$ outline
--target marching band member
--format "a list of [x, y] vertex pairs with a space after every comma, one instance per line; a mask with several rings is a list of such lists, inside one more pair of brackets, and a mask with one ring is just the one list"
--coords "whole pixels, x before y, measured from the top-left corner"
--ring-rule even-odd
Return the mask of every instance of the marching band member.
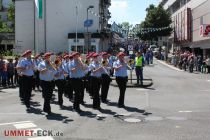
[[34, 86], [34, 90], [36, 86], [37, 88], [37, 90], [40, 91], [40, 82], [39, 75], [38, 66], [41, 61], [41, 60], [40, 56], [42, 55], [38, 54], [34, 57], [34, 61], [33, 62], [35, 67], [34, 68], [35, 81]]
[[70, 71], [68, 66], [71, 65], [69, 64], [73, 62], [73, 56], [71, 55], [69, 55], [69, 62], [67, 67], [68, 71], [68, 75], [69, 77], [67, 83], [68, 81], [68, 85], [67, 85], [69, 88], [68, 87], [69, 91], [69, 100], [73, 102], [74, 99], [73, 92], [72, 82], [71, 77], [72, 79], [71, 75], [71, 71]]
[[102, 76], [102, 81], [101, 96], [101, 101], [104, 103], [108, 102], [107, 101], [108, 92], [111, 80], [110, 75], [111, 66], [109, 65], [108, 54], [109, 53], [105, 52], [103, 53], [102, 54], [102, 62], [103, 68], [101, 78]]
[[89, 69], [91, 70], [92, 82], [92, 86], [93, 86], [95, 87], [92, 87], [93, 101], [93, 108], [96, 109], [100, 110], [101, 109], [100, 104], [100, 99], [99, 95], [100, 87], [100, 82], [101, 74], [103, 70], [103, 66], [101, 66], [101, 64], [99, 62], [98, 56], [100, 56], [96, 53], [94, 54], [93, 55], [93, 62], [90, 64]]
[[64, 73], [65, 73], [62, 63], [60, 59], [56, 59], [55, 62], [55, 66], [56, 68], [54, 78], [55, 76], [55, 83], [58, 89], [58, 101], [60, 108], [63, 108], [63, 95], [65, 88], [65, 82], [64, 78], [65, 80]]
[[18, 76], [19, 91], [19, 95], [21, 102], [24, 102], [23, 88], [22, 79], [21, 69], [20, 64], [24, 57], [23, 58], [24, 54], [23, 54], [18, 60], [17, 64], [15, 68], [17, 72]]
[[78, 112], [81, 112], [80, 108], [80, 104], [82, 100], [82, 95], [84, 91], [83, 82], [84, 72], [83, 72], [85, 68], [83, 63], [82, 62], [80, 58], [80, 54], [77, 52], [76, 52], [72, 54], [74, 58], [74, 59], [69, 65], [69, 69], [71, 73], [71, 78], [73, 90], [75, 93], [75, 97], [73, 105], [74, 110]]
[[65, 96], [70, 99], [71, 98], [70, 95], [71, 97], [70, 93], [71, 95], [70, 90], [71, 92], [70, 87], [70, 77], [68, 67], [70, 62], [69, 57], [69, 56], [67, 53], [66, 56], [65, 54], [63, 58], [64, 60], [62, 62], [63, 67], [66, 74], [66, 78], [65, 76], [66, 80], [65, 85]]
[[23, 54], [23, 58], [24, 57], [20, 63], [19, 68], [21, 70], [22, 80], [21, 79], [22, 83], [21, 88], [22, 88], [21, 90], [23, 91], [21, 91], [23, 94], [24, 102], [28, 110], [30, 107], [30, 101], [32, 90], [32, 84], [34, 72], [33, 69], [34, 71], [34, 65], [31, 59], [32, 52], [33, 51], [29, 50], [27, 51]]
[[125, 107], [124, 102], [126, 88], [128, 77], [127, 72], [127, 68], [131, 69], [127, 64], [124, 59], [125, 54], [123, 52], [119, 52], [117, 56], [118, 56], [118, 60], [114, 62], [113, 66], [114, 68], [114, 74], [116, 77], [116, 81], [118, 85], [120, 92], [119, 100], [118, 103], [118, 107], [123, 108]]
[[[89, 69], [88, 68], [85, 72], [84, 85], [84, 90], [85, 88], [87, 93], [89, 93], [90, 90], [89, 85], [90, 79], [89, 81], [90, 77], [90, 73], [91, 73]], [[91, 61], [90, 58], [91, 58], [90, 55], [89, 53], [86, 57], [85, 64], [87, 68], [89, 66]]]
[[51, 100], [53, 92], [54, 84], [54, 77], [55, 69], [50, 61], [50, 56], [51, 58], [52, 53], [45, 53], [44, 56], [44, 60], [38, 65], [38, 69], [40, 73], [40, 78], [41, 82], [40, 80], [42, 91], [42, 93], [44, 97], [44, 104], [43, 111], [49, 114], [51, 114], [50, 100]]

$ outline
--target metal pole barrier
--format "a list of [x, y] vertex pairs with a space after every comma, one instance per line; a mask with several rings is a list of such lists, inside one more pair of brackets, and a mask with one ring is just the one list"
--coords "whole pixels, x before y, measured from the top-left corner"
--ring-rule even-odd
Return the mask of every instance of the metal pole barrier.
[[130, 75], [131, 81], [130, 79], [132, 85], [132, 70], [130, 70]]

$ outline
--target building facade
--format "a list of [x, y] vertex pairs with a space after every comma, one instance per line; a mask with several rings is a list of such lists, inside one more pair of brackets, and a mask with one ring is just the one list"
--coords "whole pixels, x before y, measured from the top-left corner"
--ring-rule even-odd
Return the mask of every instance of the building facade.
[[[208, 25], [210, 25], [210, 10], [209, 6], [210, 4], [210, 0], [164, 0], [161, 2], [164, 6], [164, 8], [170, 11], [172, 15], [171, 17], [173, 22], [172, 25], [174, 29], [174, 30], [173, 34], [169, 37], [169, 41], [171, 42], [173, 48], [178, 49], [187, 49], [192, 51], [198, 54], [205, 56], [210, 54], [210, 33], [209, 35], [210, 30], [208, 30]], [[203, 34], [206, 30], [208, 35], [203, 35]]]
[[[108, 49], [109, 37], [109, 30], [107, 30], [108, 19], [110, 18], [110, 14], [108, 8], [111, 4], [111, 0], [46, 0], [42, 0], [42, 18], [38, 18], [38, 10], [34, 1], [35, 0], [15, 0], [16, 13], [16, 21], [15, 19], [16, 30], [15, 37], [17, 49], [16, 48], [17, 53], [20, 53], [27, 49], [31, 49], [36, 53], [51, 51], [56, 52], [73, 51], [77, 51], [81, 53], [85, 53], [88, 51], [94, 51], [99, 52]], [[84, 22], [88, 19], [92, 21], [92, 25], [88, 28], [84, 26]]]
[[[13, 50], [15, 45], [15, 39], [14, 35], [15, 37], [14, 33], [0, 33], [0, 52], [9, 50]], [[13, 4], [13, 0], [0, 0], [0, 18], [1, 22], [6, 23], [8, 27], [11, 27], [15, 25], [12, 25], [12, 22], [8, 20], [8, 9], [11, 4]]]

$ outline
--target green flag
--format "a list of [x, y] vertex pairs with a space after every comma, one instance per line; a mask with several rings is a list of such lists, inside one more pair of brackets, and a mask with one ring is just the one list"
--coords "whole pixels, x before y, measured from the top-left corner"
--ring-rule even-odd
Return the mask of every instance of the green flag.
[[35, 2], [37, 10], [37, 17], [40, 19], [42, 19], [43, 15], [43, 9], [42, 0], [35, 0]]

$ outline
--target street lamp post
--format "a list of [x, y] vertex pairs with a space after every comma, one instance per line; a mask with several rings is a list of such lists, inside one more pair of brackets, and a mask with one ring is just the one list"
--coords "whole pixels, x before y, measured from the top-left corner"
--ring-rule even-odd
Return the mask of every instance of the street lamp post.
[[[90, 45], [89, 36], [89, 28], [88, 30], [89, 27], [87, 25], [87, 38], [88, 36], [87, 41], [87, 47], [89, 53], [89, 43]], [[93, 7], [95, 6], [91, 5], [87, 8], [87, 22], [89, 19], [88, 14], [89, 16], [88, 12], [89, 14], [89, 9], [95, 8]]]

